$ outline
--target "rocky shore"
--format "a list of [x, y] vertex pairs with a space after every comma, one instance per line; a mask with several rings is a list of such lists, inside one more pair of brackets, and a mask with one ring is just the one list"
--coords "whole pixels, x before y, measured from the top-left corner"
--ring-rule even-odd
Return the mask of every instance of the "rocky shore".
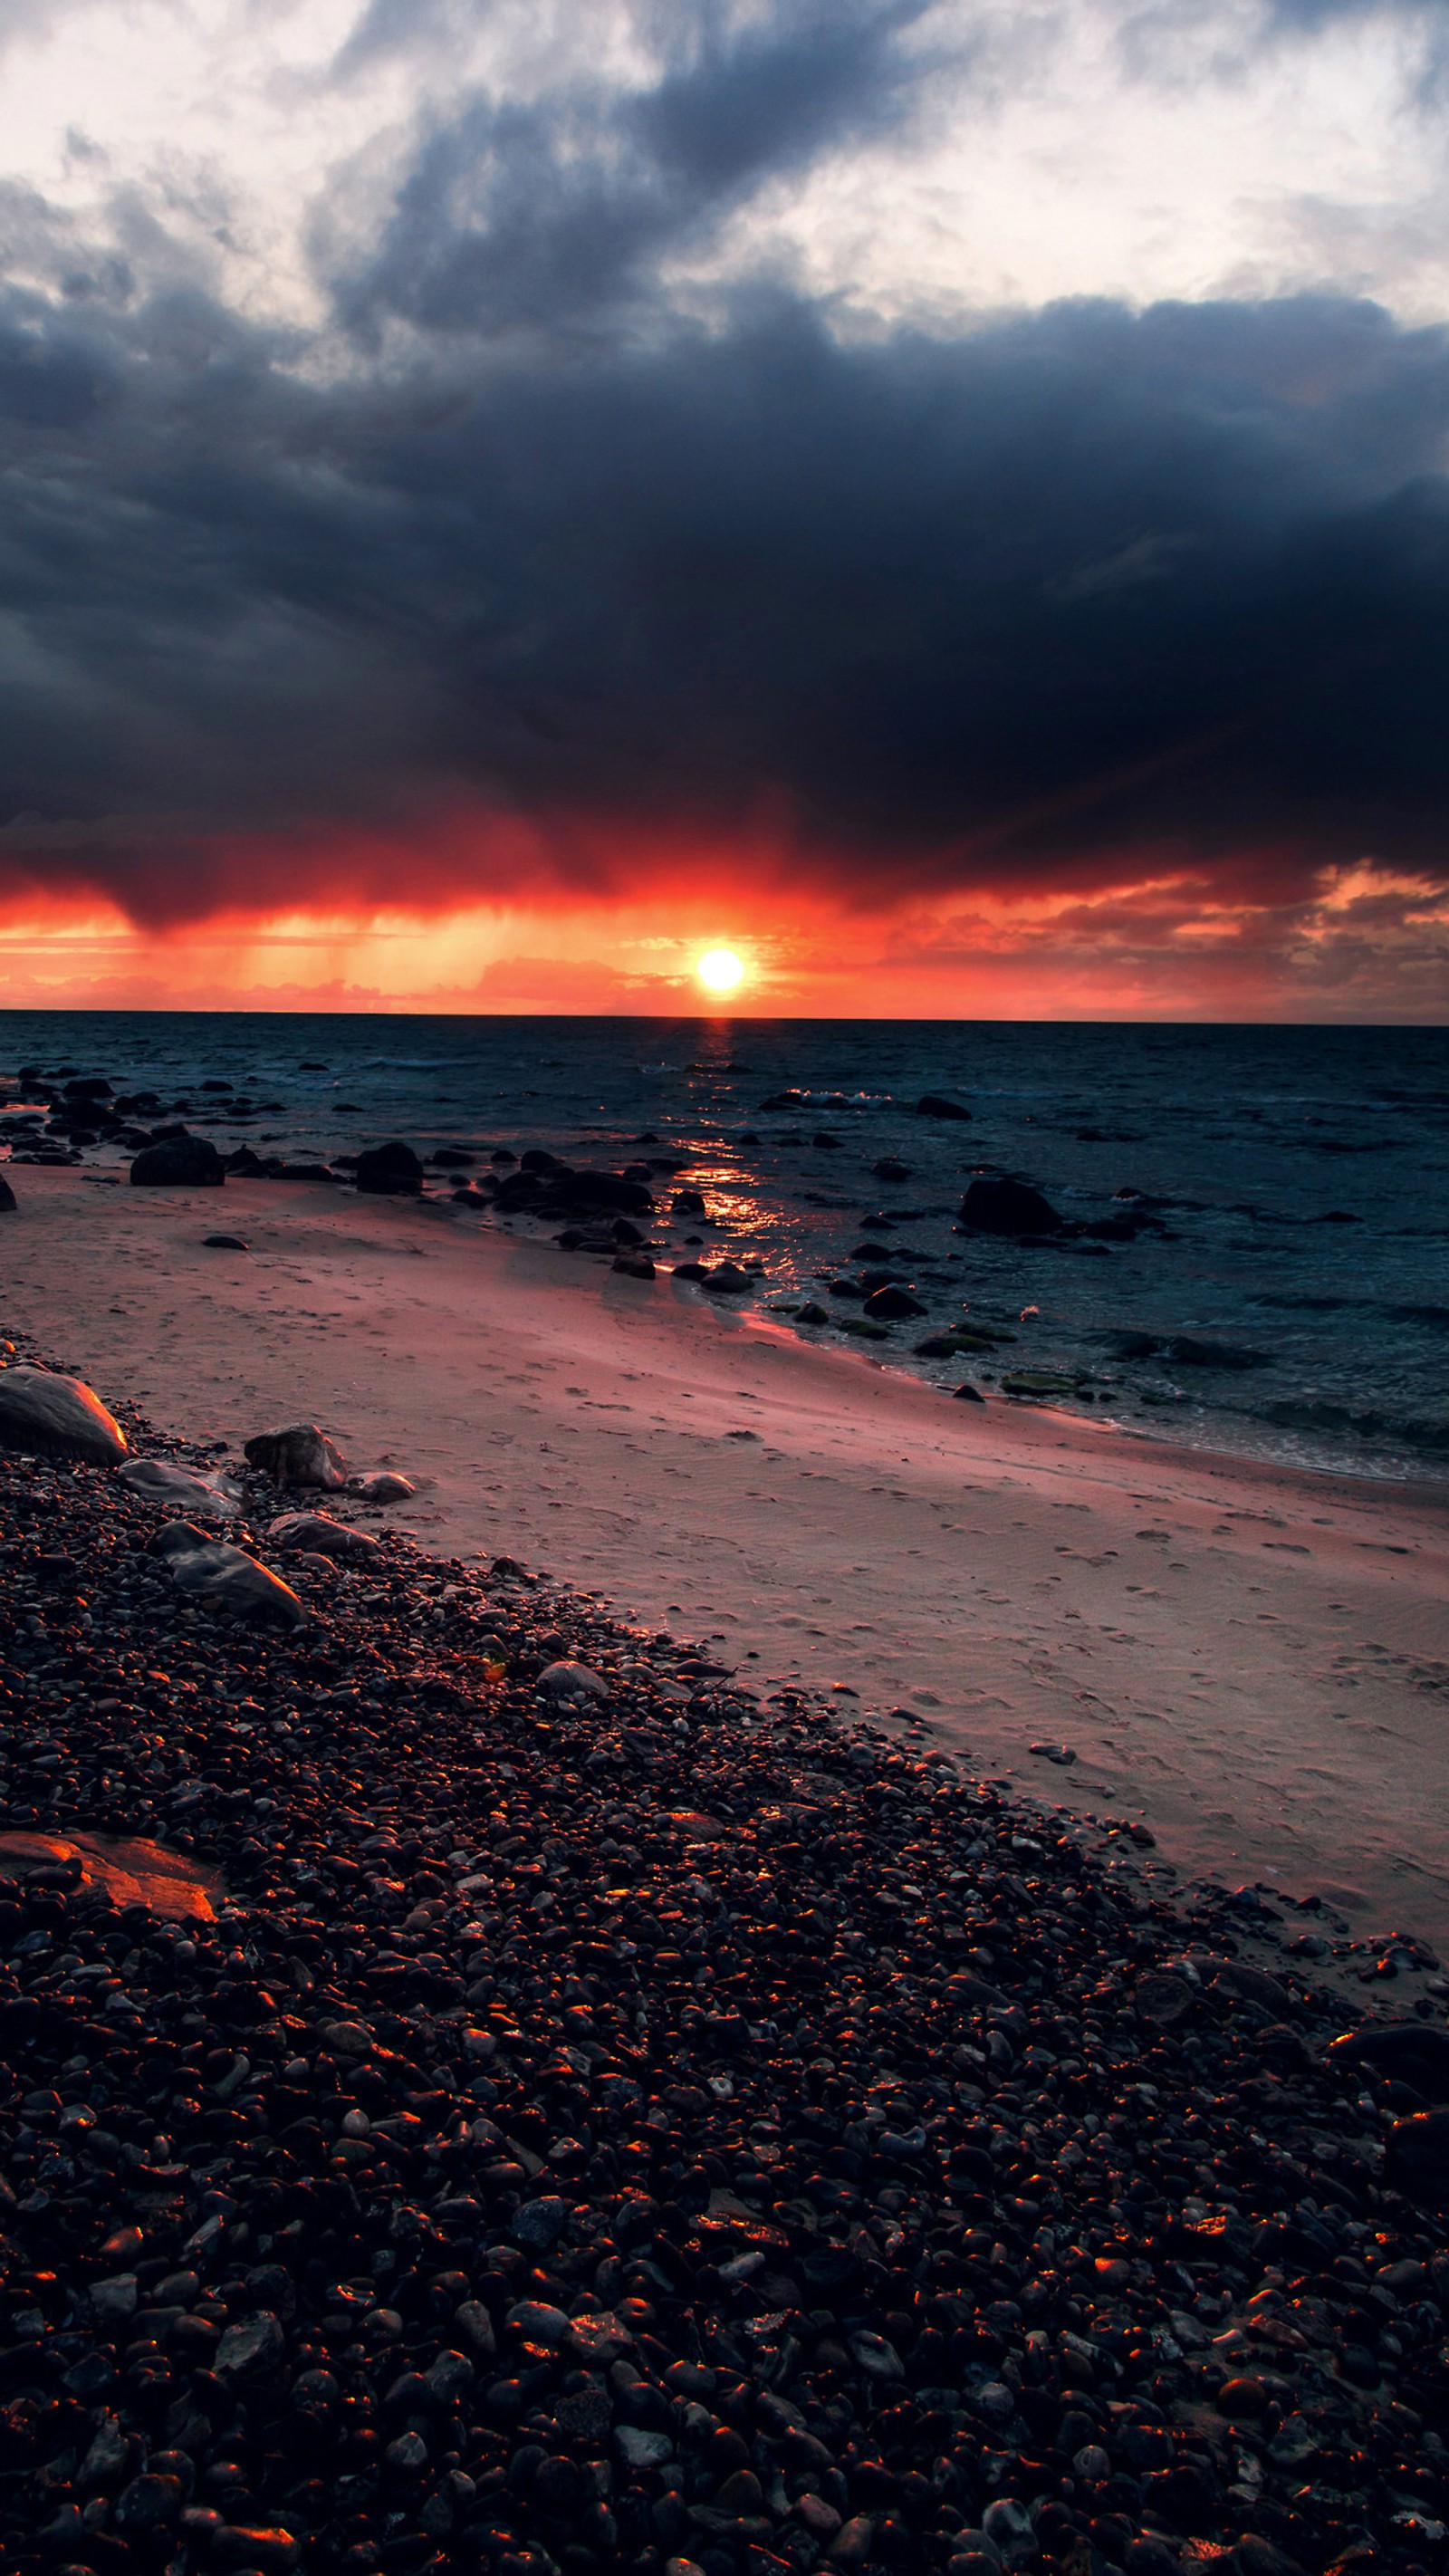
[[[228, 1543], [267, 1568], [296, 1614], [182, 1580], [215, 1530], [174, 1543], [175, 1503], [104, 1466], [18, 1449], [1, 1459], [6, 1803], [1, 1849], [0, 2532], [17, 2570], [497, 2570], [497, 2576], [770, 2576], [849, 2568], [1161, 2576], [1228, 2563], [1228, 2576], [1439, 2568], [1448, 2509], [1449, 2037], [1429, 2000], [1353, 2026], [1312, 1972], [1256, 1897], [1171, 1901], [1137, 1873], [1130, 1833], [1113, 1843], [792, 1690], [758, 1701], [708, 1654], [513, 1563], [429, 1559], [347, 1492], [299, 1494], [123, 1416], [132, 1451], [230, 1485]], [[313, 1516], [304, 1538], [272, 1527], [299, 1503]]]

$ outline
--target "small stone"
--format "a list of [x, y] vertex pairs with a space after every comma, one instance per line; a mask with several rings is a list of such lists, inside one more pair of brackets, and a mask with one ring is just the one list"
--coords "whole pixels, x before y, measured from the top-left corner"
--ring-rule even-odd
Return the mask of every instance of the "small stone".
[[230, 1233], [218, 1232], [210, 1234], [202, 1240], [204, 1248], [223, 1249], [245, 1253], [249, 1252], [249, 1244], [245, 1239]]
[[212, 2364], [215, 2375], [222, 2379], [244, 2380], [262, 2376], [279, 2361], [285, 2349], [284, 2331], [276, 2315], [263, 2310], [234, 2325], [229, 2325], [221, 2335]]
[[1074, 1749], [1066, 1745], [1037, 1740], [1029, 1745], [1028, 1750], [1032, 1756], [1045, 1759], [1060, 1767], [1070, 1766], [1076, 1762], [1078, 1757]]
[[537, 1689], [545, 1696], [583, 1697], [601, 1700], [609, 1698], [609, 1684], [601, 1675], [584, 1664], [572, 1661], [560, 1661], [547, 1666], [538, 1676]]
[[663, 2432], [630, 2425], [616, 2427], [614, 2438], [616, 2449], [626, 2465], [636, 2468], [658, 2467], [673, 2457], [673, 2444], [669, 2435]]

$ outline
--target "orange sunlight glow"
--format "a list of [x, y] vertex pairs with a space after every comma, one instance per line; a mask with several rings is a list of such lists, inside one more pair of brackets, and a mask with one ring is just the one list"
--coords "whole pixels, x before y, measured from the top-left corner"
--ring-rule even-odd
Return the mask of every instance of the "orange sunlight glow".
[[699, 980], [710, 993], [721, 996], [733, 992], [742, 981], [745, 973], [744, 963], [735, 951], [726, 948], [714, 948], [698, 958], [694, 971]]

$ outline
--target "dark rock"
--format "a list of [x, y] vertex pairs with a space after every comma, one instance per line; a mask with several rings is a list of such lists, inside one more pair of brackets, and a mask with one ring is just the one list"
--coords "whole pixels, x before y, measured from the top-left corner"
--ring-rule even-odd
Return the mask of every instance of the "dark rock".
[[1382, 2077], [1408, 2084], [1429, 2104], [1449, 2104], [1449, 2031], [1427, 2022], [1371, 2024], [1336, 2038], [1325, 2053], [1329, 2066], [1362, 2067]]
[[286, 1626], [300, 1625], [307, 1614], [291, 1589], [246, 1552], [227, 1543], [217, 1542], [187, 1520], [165, 1525], [150, 1543], [154, 1552], [164, 1558], [177, 1588], [235, 1616], [271, 1618]]
[[927, 1093], [917, 1101], [915, 1114], [920, 1117], [946, 1121], [969, 1122], [973, 1114], [969, 1108], [945, 1096]]
[[78, 1378], [20, 1363], [0, 1370], [0, 1445], [55, 1453], [107, 1467], [118, 1464], [129, 1454], [126, 1435], [91, 1388]]
[[17, 1209], [17, 1201], [12, 1187], [6, 1178], [0, 1173], [0, 1213], [13, 1212]]
[[311, 1487], [326, 1491], [341, 1491], [348, 1481], [345, 1460], [327, 1435], [316, 1424], [298, 1423], [276, 1431], [255, 1435], [244, 1444], [245, 1459], [280, 1485]]
[[412, 1148], [397, 1140], [359, 1153], [354, 1176], [359, 1193], [381, 1195], [419, 1194], [423, 1186], [424, 1176], [423, 1164]]
[[151, 1144], [136, 1155], [130, 1166], [129, 1181], [138, 1186], [221, 1187], [224, 1182], [226, 1168], [216, 1147], [209, 1140], [184, 1133]]
[[986, 1398], [980, 1389], [968, 1381], [963, 1381], [953, 1392], [953, 1399], [984, 1404]]
[[223, 1233], [213, 1233], [203, 1239], [204, 1248], [212, 1248], [225, 1249], [244, 1253], [249, 1251], [249, 1245], [246, 1240], [233, 1234]]
[[268, 1540], [284, 1552], [308, 1551], [341, 1561], [366, 1564], [379, 1558], [379, 1543], [365, 1532], [336, 1521], [326, 1514], [298, 1511], [281, 1515], [268, 1526]]
[[877, 1321], [893, 1321], [923, 1316], [929, 1311], [922, 1302], [903, 1287], [896, 1285], [886, 1285], [876, 1290], [866, 1298], [863, 1309], [865, 1315]]
[[1059, 1232], [1064, 1220], [1035, 1187], [1015, 1180], [979, 1177], [971, 1182], [961, 1203], [961, 1223], [970, 1229], [1000, 1236], [1039, 1236]]
[[1386, 2168], [1388, 2180], [1401, 2192], [1434, 2208], [1449, 2206], [1449, 2110], [1437, 2109], [1408, 2115], [1395, 2121], [1386, 2139]]
[[911, 1177], [913, 1168], [896, 1156], [888, 1155], [876, 1160], [870, 1167], [873, 1176], [889, 1181], [901, 1181]]

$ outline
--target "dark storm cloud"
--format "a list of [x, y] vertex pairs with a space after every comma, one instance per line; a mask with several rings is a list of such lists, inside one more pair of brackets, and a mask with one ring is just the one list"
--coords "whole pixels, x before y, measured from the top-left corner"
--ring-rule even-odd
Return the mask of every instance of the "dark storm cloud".
[[667, 58], [653, 86], [636, 92], [578, 83], [528, 103], [475, 93], [425, 138], [380, 241], [333, 283], [347, 324], [364, 335], [392, 316], [434, 332], [488, 333], [588, 326], [648, 292], [655, 263], [719, 224], [762, 180], [801, 168], [824, 148], [895, 124], [921, 69], [900, 51], [900, 38], [924, 16], [928, 0], [788, 0], [763, 24], [732, 30], [719, 10], [698, 1], [672, 15]]
[[[671, 318], [656, 275], [668, 247], [878, 107], [908, 10], [789, 14], [727, 43], [702, 14], [652, 90], [571, 129], [572, 107], [504, 114], [471, 99], [423, 148], [380, 254], [346, 283], [357, 363], [308, 373], [311, 354], [151, 269], [140, 223], [108, 265], [30, 199], [6, 216], [32, 284], [0, 298], [0, 873], [103, 885], [152, 919], [207, 908], [216, 835], [314, 828], [335, 897], [338, 833], [470, 808], [539, 817], [563, 854], [598, 846], [569, 822], [758, 833], [762, 815], [846, 898], [981, 883], [1083, 881], [1173, 852], [1289, 887], [1333, 857], [1438, 857], [1449, 776], [1449, 513], [1444, 476], [1449, 340], [1350, 301], [1064, 306], [935, 339], [903, 331], [852, 344], [782, 292], [719, 305], [708, 325]], [[364, 353], [387, 326], [385, 365]]]

